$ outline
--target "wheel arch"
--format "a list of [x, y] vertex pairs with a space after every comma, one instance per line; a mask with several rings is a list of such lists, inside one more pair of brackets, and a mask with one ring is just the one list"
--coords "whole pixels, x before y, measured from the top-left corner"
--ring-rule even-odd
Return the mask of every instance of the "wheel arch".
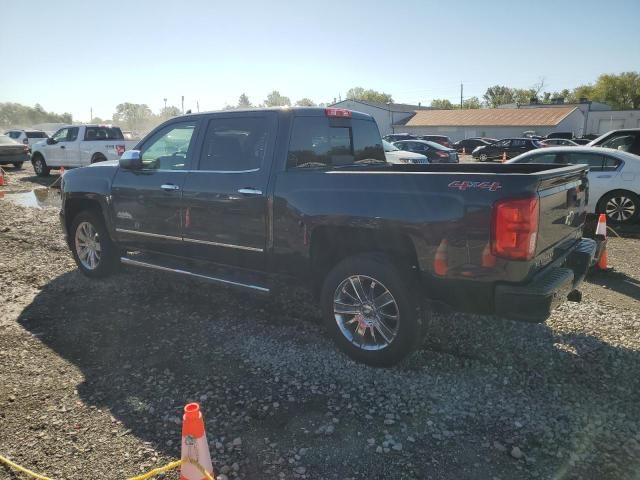
[[384, 228], [377, 229], [358, 227], [320, 226], [312, 231], [310, 243], [310, 257], [314, 292], [318, 293], [324, 279], [331, 269], [341, 261], [348, 257], [366, 253], [378, 253], [388, 256], [401, 271], [418, 277], [419, 265], [415, 246], [410, 236], [406, 233], [396, 229]]
[[109, 233], [112, 234], [113, 232], [109, 218], [105, 213], [105, 209], [99, 200], [95, 198], [79, 197], [73, 197], [73, 196], [66, 199], [64, 205], [64, 222], [65, 230], [69, 233], [75, 217], [80, 213], [84, 211], [92, 211], [102, 218]]

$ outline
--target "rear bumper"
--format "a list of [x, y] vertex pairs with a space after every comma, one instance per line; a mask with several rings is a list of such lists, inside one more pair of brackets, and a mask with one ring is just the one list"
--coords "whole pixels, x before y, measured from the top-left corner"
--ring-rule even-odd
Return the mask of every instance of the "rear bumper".
[[27, 162], [31, 159], [27, 153], [19, 153], [21, 154], [16, 154], [4, 155], [0, 156], [0, 165], [3, 165], [15, 163], [22, 163]]
[[597, 247], [596, 241], [590, 239], [582, 238], [560, 265], [552, 264], [533, 277], [529, 283], [521, 285], [497, 285], [495, 289], [494, 300], [496, 314], [518, 320], [540, 322], [546, 320], [554, 309], [566, 300], [569, 293], [577, 287], [583, 280], [593, 260]]

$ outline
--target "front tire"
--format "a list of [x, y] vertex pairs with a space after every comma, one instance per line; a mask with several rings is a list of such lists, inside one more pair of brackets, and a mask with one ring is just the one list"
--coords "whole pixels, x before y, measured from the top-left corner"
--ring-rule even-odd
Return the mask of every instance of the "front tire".
[[119, 264], [118, 250], [111, 240], [101, 217], [92, 211], [82, 211], [73, 220], [69, 235], [69, 243], [76, 263], [81, 272], [87, 276], [97, 278], [106, 276], [113, 272]]
[[479, 161], [482, 162], [486, 162], [488, 161], [488, 157], [486, 153], [481, 153], [479, 156]]
[[45, 159], [39, 153], [33, 157], [32, 162], [33, 167], [36, 174], [41, 177], [47, 177], [50, 173], [50, 169], [47, 165]]
[[414, 295], [412, 286], [388, 257], [380, 254], [363, 254], [344, 259], [331, 270], [324, 281], [321, 297], [322, 308], [327, 328], [338, 345], [345, 353], [357, 361], [379, 367], [393, 366], [411, 353], [418, 347], [423, 337], [422, 332], [423, 320]]
[[598, 203], [598, 213], [605, 213], [609, 222], [616, 224], [630, 224], [638, 221], [640, 217], [640, 197], [632, 192], [621, 190], [608, 192]]

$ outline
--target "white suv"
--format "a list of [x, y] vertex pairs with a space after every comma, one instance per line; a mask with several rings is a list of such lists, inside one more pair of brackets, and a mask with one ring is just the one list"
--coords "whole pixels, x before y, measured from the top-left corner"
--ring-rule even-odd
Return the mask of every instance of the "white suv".
[[29, 146], [29, 150], [31, 151], [31, 147], [36, 143], [45, 140], [49, 138], [47, 134], [43, 131], [39, 130], [25, 129], [16, 129], [12, 130], [7, 130], [4, 134], [8, 136], [15, 141]]

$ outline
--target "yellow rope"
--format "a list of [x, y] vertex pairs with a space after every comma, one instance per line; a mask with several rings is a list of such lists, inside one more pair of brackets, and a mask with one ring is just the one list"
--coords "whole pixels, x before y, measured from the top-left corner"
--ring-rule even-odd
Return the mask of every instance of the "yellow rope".
[[156, 468], [146, 473], [139, 476], [129, 478], [128, 480], [146, 480], [154, 476], [178, 467], [182, 464], [182, 460], [178, 460], [165, 465], [166, 466]]
[[[184, 461], [182, 460], [178, 460], [161, 467], [156, 468], [144, 474], [126, 479], [129, 480], [146, 480], [164, 472], [180, 467]], [[52, 480], [51, 478], [40, 475], [32, 471], [13, 462], [0, 454], [0, 463], [3, 463], [16, 470], [39, 480]], [[214, 476], [208, 472], [199, 464], [195, 460], [189, 459], [184, 459], [185, 462], [191, 463], [193, 465], [202, 473], [207, 480], [215, 480]]]
[[51, 480], [50, 478], [42, 476], [13, 462], [1, 455], [0, 456], [0, 462], [4, 463], [14, 469], [31, 476], [32, 477], [41, 480]]

